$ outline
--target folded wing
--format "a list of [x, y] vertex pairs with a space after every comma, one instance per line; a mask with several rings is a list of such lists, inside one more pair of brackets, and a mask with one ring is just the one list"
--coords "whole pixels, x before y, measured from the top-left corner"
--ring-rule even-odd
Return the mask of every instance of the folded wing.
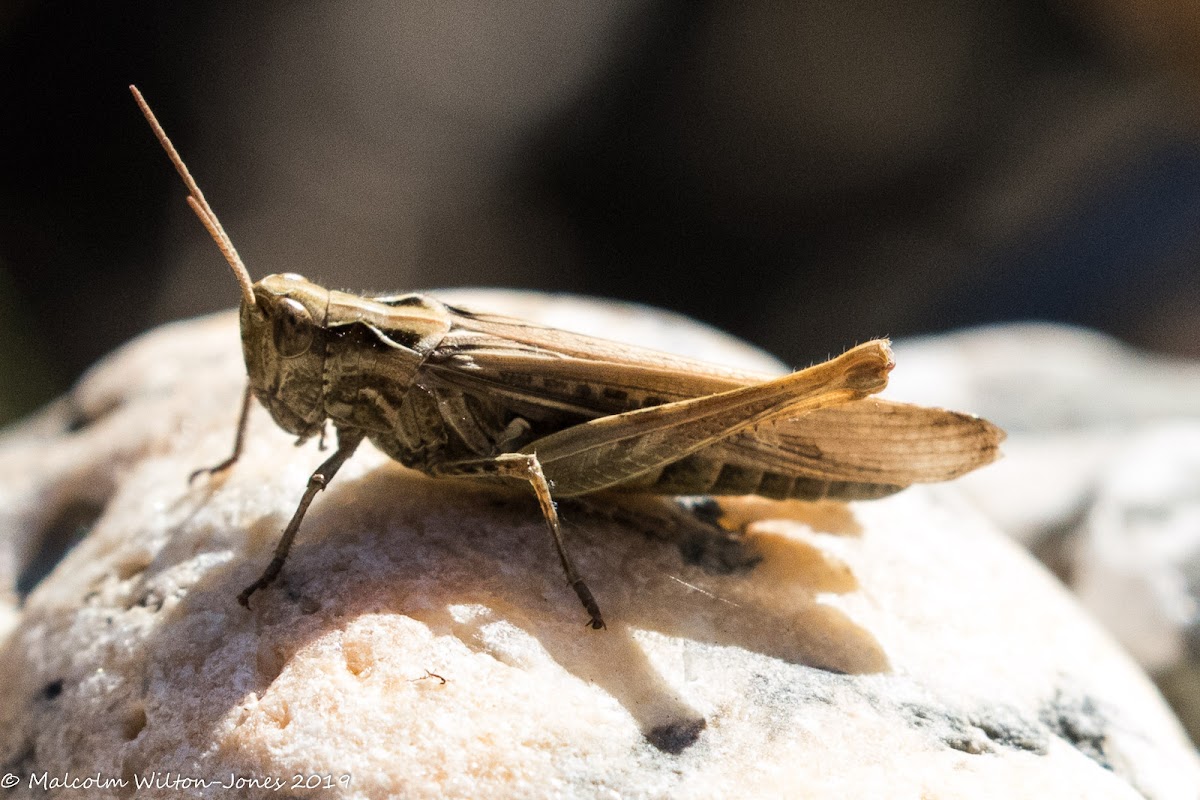
[[[676, 493], [753, 493], [784, 496], [877, 497], [910, 484], [948, 480], [995, 460], [1004, 432], [985, 420], [966, 414], [867, 397], [783, 419], [773, 418], [709, 444], [662, 471], [651, 471], [623, 484], [625, 488]], [[536, 434], [545, 436], [583, 422], [776, 380], [779, 376], [739, 371], [500, 316], [455, 308], [454, 325], [438, 354], [428, 364], [431, 378], [446, 386], [498, 400], [533, 422]]]

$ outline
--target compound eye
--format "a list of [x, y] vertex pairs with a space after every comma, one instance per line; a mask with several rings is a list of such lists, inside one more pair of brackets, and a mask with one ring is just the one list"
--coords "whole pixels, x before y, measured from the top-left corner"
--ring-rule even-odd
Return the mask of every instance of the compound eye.
[[297, 357], [307, 352], [312, 343], [314, 334], [312, 318], [305, 307], [300, 303], [289, 298], [283, 298], [278, 302], [273, 322], [273, 341], [278, 354], [284, 358]]

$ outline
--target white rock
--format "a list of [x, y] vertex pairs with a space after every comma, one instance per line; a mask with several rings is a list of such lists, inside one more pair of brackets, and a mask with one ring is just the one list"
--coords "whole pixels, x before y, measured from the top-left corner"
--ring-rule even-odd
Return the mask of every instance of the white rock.
[[926, 401], [939, 391], [969, 410], [984, 414], [1010, 431], [1002, 462], [962, 479], [957, 486], [1008, 533], [1034, 550], [1076, 591], [1086, 607], [1104, 623], [1163, 686], [1194, 738], [1200, 738], [1200, 646], [1200, 434], [1200, 364], [1138, 352], [1096, 332], [1052, 325], [1004, 325], [902, 343], [896, 356], [909, 370], [898, 370], [889, 391], [902, 398]]
[[[186, 485], [188, 472], [227, 454], [243, 378], [234, 319], [224, 315], [153, 331], [97, 366], [71, 395], [0, 439], [0, 567], [10, 589], [0, 671], [7, 699], [0, 720], [0, 751], [20, 797], [46, 796], [30, 778], [192, 781], [143, 791], [137, 797], [311, 796], [290, 786], [294, 777], [330, 783], [311, 797], [408, 797], [1195, 797], [1200, 763], [1147, 679], [1053, 580], [950, 489], [911, 490], [886, 500], [848, 506], [739, 500], [723, 503], [726, 524], [747, 529], [746, 542], [730, 541], [669, 500], [635, 499], [563, 503], [570, 547], [607, 613], [608, 631], [587, 631], [528, 492], [423, 479], [364, 447], [315, 503], [279, 582], [241, 609], [234, 597], [262, 569], [311, 469], [321, 460], [313, 444], [297, 450], [259, 409], [252, 418], [245, 457], [221, 483]], [[17, 588], [35, 584], [38, 553], [80, 525], [88, 532], [18, 605]], [[284, 782], [284, 788], [220, 789], [230, 775]], [[130, 796], [131, 789], [112, 790], [60, 790], [65, 796]]]
[[1200, 420], [1152, 425], [1129, 438], [1110, 459], [1095, 486], [1094, 499], [1083, 522], [1084, 534], [1076, 546], [1078, 560], [1072, 583], [1083, 602], [1105, 622], [1145, 667], [1160, 672], [1189, 657], [1186, 638], [1197, 617], [1197, 592], [1200, 588]]
[[1005, 458], [991, 468], [966, 477], [958, 484], [1006, 531], [1027, 545], [1084, 512], [1108, 466], [1122, 459], [1131, 438], [1149, 427], [1174, 420], [1200, 420], [1200, 363], [1142, 353], [1098, 332], [1061, 325], [1025, 323], [981, 327], [942, 336], [907, 340], [896, 344], [897, 359], [905, 368], [895, 371], [885, 394], [898, 400], [950, 407], [978, 414], [998, 423], [1010, 435], [1004, 446]]

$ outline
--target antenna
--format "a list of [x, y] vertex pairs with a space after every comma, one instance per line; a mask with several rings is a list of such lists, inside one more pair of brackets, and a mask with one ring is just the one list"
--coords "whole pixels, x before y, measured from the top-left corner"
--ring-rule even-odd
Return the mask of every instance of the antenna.
[[189, 191], [187, 202], [211, 236], [228, 263], [241, 289], [245, 302], [252, 306], [255, 302], [252, 279], [232, 242], [178, 153], [139, 90], [134, 85], [130, 85], [130, 90], [140, 109]]

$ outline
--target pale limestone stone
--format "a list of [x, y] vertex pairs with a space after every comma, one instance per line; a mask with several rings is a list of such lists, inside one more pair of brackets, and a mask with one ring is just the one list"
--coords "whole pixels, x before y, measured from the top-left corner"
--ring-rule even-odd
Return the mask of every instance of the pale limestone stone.
[[[851, 505], [726, 501], [721, 522], [746, 536], [728, 539], [705, 521], [713, 507], [637, 498], [562, 504], [571, 549], [605, 610], [608, 631], [588, 631], [528, 491], [426, 480], [365, 447], [314, 504], [280, 581], [241, 609], [234, 596], [261, 571], [319, 456], [313, 443], [298, 449], [256, 409], [243, 459], [224, 480], [187, 485], [187, 473], [228, 453], [243, 376], [234, 317], [223, 315], [155, 330], [102, 362], [66, 398], [0, 438], [0, 566], [9, 587], [0, 669], [5, 695], [0, 740], [6, 770], [22, 781], [15, 797], [47, 796], [29, 777], [125, 779], [126, 790], [61, 790], [57, 796], [131, 796], [133, 781], [164, 775], [215, 784], [142, 790], [137, 797], [731, 797], [1194, 797], [1200, 780], [1197, 758], [1148, 680], [1047, 574], [949, 487], [910, 490], [887, 500]], [[80, 528], [87, 534], [37, 583], [36, 556]], [[284, 789], [221, 790], [230, 775], [284, 782]], [[330, 776], [331, 787], [305, 791], [289, 788], [294, 776]]]
[[1009, 431], [1004, 460], [955, 484], [1008, 533], [1033, 550], [1077, 593], [1083, 603], [1159, 682], [1194, 739], [1200, 739], [1200, 399], [1200, 363], [1141, 352], [1096, 332], [1066, 326], [1020, 324], [989, 327], [900, 344], [896, 355], [909, 370], [898, 371], [889, 391], [899, 398], [926, 401], [939, 394], [989, 417]]

